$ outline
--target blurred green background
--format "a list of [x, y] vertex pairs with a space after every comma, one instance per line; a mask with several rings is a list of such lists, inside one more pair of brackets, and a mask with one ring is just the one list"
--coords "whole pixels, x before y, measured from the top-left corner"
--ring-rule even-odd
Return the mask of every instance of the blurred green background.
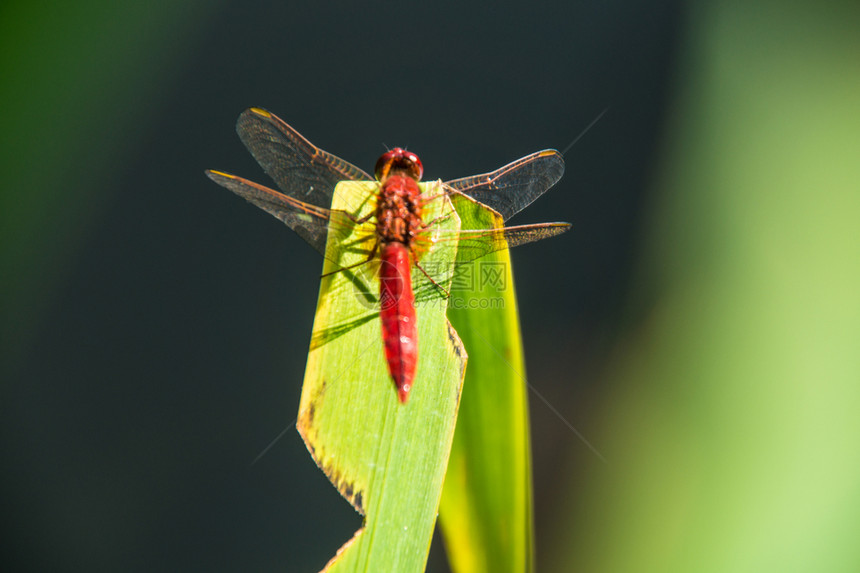
[[[203, 169], [218, 168], [266, 181], [232, 130], [238, 113], [252, 104], [269, 108], [321, 146], [368, 170], [385, 146], [407, 145], [422, 156], [428, 177], [448, 179], [483, 172], [545, 146], [564, 148], [607, 106], [607, 114], [566, 153], [567, 173], [558, 186], [514, 221], [571, 220], [575, 229], [563, 237], [513, 251], [530, 383], [607, 459], [604, 463], [538, 400], [532, 399], [538, 566], [542, 571], [860, 571], [860, 237], [860, 10], [855, 2], [624, 2], [497, 4], [282, 3], [195, 0], [133, 4], [5, 2], [0, 10], [0, 160], [5, 178], [0, 194], [2, 558], [5, 571], [319, 570], [361, 520], [328, 484], [291, 428], [257, 464], [251, 461], [294, 420], [318, 291], [319, 256], [280, 224], [206, 180]], [[434, 543], [428, 570], [446, 571], [441, 543]]]

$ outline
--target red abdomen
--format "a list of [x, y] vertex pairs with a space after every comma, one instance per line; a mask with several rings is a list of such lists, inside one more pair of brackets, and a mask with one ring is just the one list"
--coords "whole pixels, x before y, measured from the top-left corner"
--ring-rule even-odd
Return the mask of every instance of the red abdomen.
[[400, 401], [406, 403], [416, 371], [418, 350], [417, 343], [417, 325], [411, 281], [411, 265], [409, 249], [401, 242], [388, 242], [383, 244], [381, 252], [380, 283], [380, 314], [385, 353], [390, 373], [397, 388]]

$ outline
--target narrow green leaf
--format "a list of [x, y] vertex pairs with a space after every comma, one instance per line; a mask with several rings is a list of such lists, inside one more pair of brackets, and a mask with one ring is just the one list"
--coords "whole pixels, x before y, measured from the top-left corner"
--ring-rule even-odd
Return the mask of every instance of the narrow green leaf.
[[[452, 289], [448, 315], [469, 353], [469, 362], [458, 421], [440, 508], [441, 523], [451, 568], [459, 573], [478, 572], [524, 572], [533, 569], [533, 544], [530, 448], [526, 378], [509, 250], [501, 250], [460, 267]], [[503, 226], [502, 217], [466, 197], [455, 198], [454, 204], [461, 219], [463, 229], [485, 229]]]
[[[466, 357], [459, 339], [445, 315], [447, 301], [417, 268], [412, 271], [419, 335], [418, 371], [408, 403], [400, 404], [385, 362], [379, 322], [377, 264], [366, 261], [373, 231], [353, 225], [342, 212], [334, 214], [323, 273], [354, 266], [323, 277], [298, 418], [298, 428], [315, 461], [342, 494], [365, 518], [364, 525], [328, 564], [325, 571], [424, 571], [455, 426]], [[337, 185], [332, 208], [350, 213], [355, 220], [371, 212], [377, 184], [370, 182], [348, 182]], [[445, 194], [426, 205], [425, 220], [439, 219], [433, 231], [458, 232], [460, 222]], [[457, 242], [444, 240], [431, 247], [421, 260], [425, 268], [453, 268]], [[422, 192], [440, 196], [439, 183], [422, 184]], [[451, 273], [440, 284], [448, 289]]]

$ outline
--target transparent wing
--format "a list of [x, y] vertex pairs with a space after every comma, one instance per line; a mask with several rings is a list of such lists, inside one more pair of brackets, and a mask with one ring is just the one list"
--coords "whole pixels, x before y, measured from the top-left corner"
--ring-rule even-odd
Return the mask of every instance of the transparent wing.
[[506, 248], [510, 248], [548, 238], [564, 233], [572, 226], [568, 223], [555, 222], [549, 223], [533, 224], [483, 230], [466, 230], [460, 231], [459, 236], [457, 259], [459, 264], [472, 261], [492, 252]]
[[[280, 189], [282, 193], [240, 177], [217, 171], [205, 172], [212, 180], [280, 219], [324, 256], [331, 213], [329, 209], [334, 189], [339, 182], [349, 180], [371, 180], [375, 179], [354, 165], [316, 147], [274, 114], [259, 108], [249, 108], [242, 113], [237, 122], [237, 131], [244, 144]], [[449, 181], [447, 185], [494, 209], [506, 220], [528, 205], [559, 180], [565, 170], [562, 155], [554, 150], [545, 150], [524, 157], [493, 172]], [[487, 230], [463, 231], [457, 237], [462, 261], [474, 260], [490, 252], [554, 236], [568, 230], [568, 223], [547, 223]]]
[[338, 182], [346, 180], [374, 180], [374, 178], [355, 166], [336, 156], [317, 148], [281, 119], [266, 110], [258, 108], [249, 108], [240, 115], [236, 129], [240, 138], [250, 152], [285, 195], [316, 206], [330, 208], [333, 191]]
[[243, 178], [222, 172], [206, 170], [207, 176], [220, 185], [228, 189], [281, 220], [291, 228], [319, 252], [325, 256], [328, 225], [331, 215], [330, 210], [303, 202], [289, 196]]
[[564, 170], [563, 156], [556, 150], [545, 150], [531, 154], [490, 173], [452, 180], [445, 184], [496, 210], [506, 220], [527, 206], [551, 187], [562, 177]]

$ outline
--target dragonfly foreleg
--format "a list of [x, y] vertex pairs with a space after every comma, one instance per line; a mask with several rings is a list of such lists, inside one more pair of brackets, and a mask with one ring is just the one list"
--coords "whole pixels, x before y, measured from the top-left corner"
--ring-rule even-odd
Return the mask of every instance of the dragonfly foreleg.
[[428, 229], [434, 225], [446, 220], [456, 211], [452, 211], [442, 214], [438, 216], [426, 223], [422, 224], [422, 230]]

